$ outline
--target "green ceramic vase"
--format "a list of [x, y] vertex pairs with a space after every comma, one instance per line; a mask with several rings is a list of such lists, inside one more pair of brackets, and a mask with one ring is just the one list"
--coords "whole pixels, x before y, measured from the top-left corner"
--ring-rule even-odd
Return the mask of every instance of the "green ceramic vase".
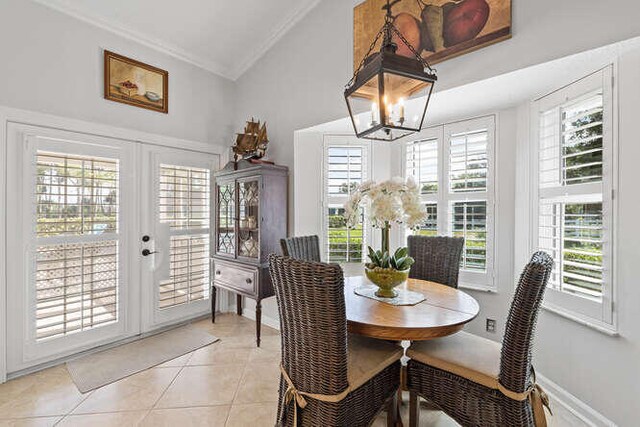
[[382, 268], [378, 267], [371, 269], [365, 267], [365, 271], [367, 278], [379, 288], [376, 292], [376, 296], [384, 298], [393, 298], [399, 294], [394, 288], [405, 282], [408, 278], [410, 269], [401, 271], [390, 268]]

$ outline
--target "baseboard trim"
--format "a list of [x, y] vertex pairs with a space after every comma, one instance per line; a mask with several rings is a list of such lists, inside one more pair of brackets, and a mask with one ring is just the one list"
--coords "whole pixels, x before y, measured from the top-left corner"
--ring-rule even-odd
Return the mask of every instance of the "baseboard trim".
[[[268, 326], [279, 331], [280, 329], [280, 325], [279, 320], [263, 314], [261, 317], [261, 324]], [[256, 318], [254, 310], [243, 310], [242, 316], [255, 321]]]
[[559, 411], [553, 408], [560, 406], [564, 411], [566, 415], [572, 417], [574, 421], [579, 422], [591, 427], [616, 427], [616, 424], [590, 406], [573, 395], [548, 378], [538, 373], [536, 376], [539, 384], [549, 396], [554, 413]]

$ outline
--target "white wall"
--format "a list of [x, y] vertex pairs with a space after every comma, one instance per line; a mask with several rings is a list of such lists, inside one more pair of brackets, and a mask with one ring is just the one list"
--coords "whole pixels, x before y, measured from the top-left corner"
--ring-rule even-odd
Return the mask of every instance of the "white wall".
[[[0, 51], [2, 58], [0, 69], [0, 105], [35, 111], [201, 142], [228, 144], [232, 131], [235, 85], [230, 81], [82, 21], [28, 0], [0, 0]], [[164, 114], [103, 99], [103, 49], [111, 50], [169, 71], [169, 114]]]

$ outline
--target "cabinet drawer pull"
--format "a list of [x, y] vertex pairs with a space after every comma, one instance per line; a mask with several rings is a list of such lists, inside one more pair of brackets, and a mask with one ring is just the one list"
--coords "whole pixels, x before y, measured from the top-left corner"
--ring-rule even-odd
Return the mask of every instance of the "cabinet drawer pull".
[[248, 278], [247, 277], [246, 282], [247, 284], [251, 284], [252, 283], [252, 279]]
[[220, 270], [216, 270], [215, 274], [218, 275], [222, 274], [221, 273], [221, 271]]

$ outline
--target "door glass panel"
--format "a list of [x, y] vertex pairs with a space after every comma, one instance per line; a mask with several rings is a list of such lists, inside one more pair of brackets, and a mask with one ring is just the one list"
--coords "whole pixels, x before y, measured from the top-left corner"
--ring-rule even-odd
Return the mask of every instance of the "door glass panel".
[[159, 282], [158, 308], [162, 309], [209, 298], [209, 268], [210, 246], [209, 235], [210, 213], [210, 171], [207, 169], [161, 164], [160, 171], [159, 219], [161, 224], [170, 224], [170, 278]]
[[217, 252], [233, 255], [235, 254], [235, 184], [233, 182], [225, 184], [218, 185], [218, 233]]
[[208, 169], [190, 168], [167, 165], [161, 165], [160, 182], [160, 194], [159, 213], [161, 223], [169, 223], [172, 230], [181, 229], [209, 228], [210, 217], [209, 186], [209, 173]]
[[118, 198], [119, 162], [115, 159], [88, 157], [38, 151], [36, 174], [36, 232], [37, 244], [35, 266], [35, 320], [37, 340], [58, 337], [113, 323], [118, 321], [118, 291], [119, 283], [118, 238]]
[[238, 184], [239, 208], [239, 255], [244, 257], [257, 258], [259, 253], [259, 183], [256, 179], [251, 181], [243, 181]]

